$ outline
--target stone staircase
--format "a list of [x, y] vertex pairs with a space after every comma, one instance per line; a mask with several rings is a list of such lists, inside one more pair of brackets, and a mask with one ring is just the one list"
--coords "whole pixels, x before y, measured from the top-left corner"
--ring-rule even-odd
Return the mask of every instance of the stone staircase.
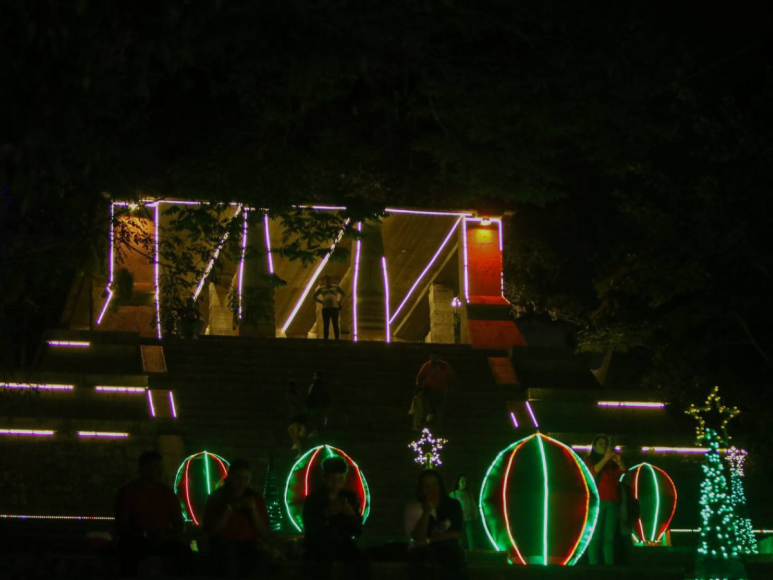
[[282, 484], [294, 461], [287, 432], [288, 418], [285, 396], [287, 381], [293, 377], [302, 390], [309, 386], [313, 371], [322, 372], [332, 399], [328, 428], [317, 440], [344, 449], [361, 468], [371, 489], [372, 509], [367, 528], [369, 535], [398, 538], [402, 535], [403, 505], [411, 498], [419, 469], [407, 444], [419, 436], [410, 429], [409, 408], [416, 374], [433, 349], [451, 364], [458, 376], [443, 426], [434, 434], [449, 440], [442, 454], [442, 471], [449, 486], [460, 472], [468, 475], [476, 487], [497, 452], [515, 438], [506, 407], [506, 400], [514, 396], [513, 388], [495, 384], [486, 357], [505, 353], [475, 350], [466, 346], [427, 345], [414, 343], [342, 342], [291, 339], [269, 340], [222, 337], [205, 337], [191, 341], [164, 341], [168, 373], [150, 377], [150, 387], [173, 390], [178, 404], [178, 421], [187, 453], [209, 450], [229, 458], [242, 457], [252, 462], [258, 480], [269, 456], [273, 458]]

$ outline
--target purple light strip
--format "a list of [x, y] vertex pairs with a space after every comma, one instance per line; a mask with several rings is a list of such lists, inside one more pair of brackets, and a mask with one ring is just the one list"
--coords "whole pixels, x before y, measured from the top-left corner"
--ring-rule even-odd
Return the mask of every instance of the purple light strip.
[[272, 275], [274, 272], [274, 266], [271, 251], [270, 231], [268, 213], [264, 214], [264, 221], [265, 239], [268, 262], [269, 271]]
[[115, 517], [97, 516], [69, 516], [47, 515], [30, 515], [8, 514], [0, 514], [0, 519], [41, 520], [90, 520], [115, 521]]
[[244, 216], [243, 229], [241, 244], [241, 252], [239, 269], [238, 288], [238, 318], [242, 320], [242, 307], [243, 285], [244, 270], [245, 256], [247, 244], [248, 228], [248, 214], [247, 210], [244, 210], [243, 215]]
[[134, 394], [139, 393], [143, 393], [148, 390], [146, 387], [134, 387], [112, 386], [96, 386], [95, 389], [96, 391], [105, 392], [132, 393]]
[[0, 429], [0, 435], [23, 436], [54, 436], [54, 430], [41, 430], [19, 429]]
[[514, 427], [516, 429], [520, 428], [516, 417], [514, 412], [510, 412], [510, 416]]
[[177, 417], [177, 412], [173, 393], [170, 389], [169, 393], [169, 397], [170, 407], [172, 415], [172, 417], [176, 419]]
[[[355, 258], [355, 264], [354, 277], [352, 283], [353, 287], [352, 308], [352, 319], [353, 341], [358, 342], [358, 306], [357, 302], [358, 298], [358, 291], [359, 269], [360, 262], [361, 240], [359, 237], [356, 241]], [[356, 226], [357, 231], [362, 232], [362, 222], [358, 222]]]
[[152, 396], [152, 392], [149, 388], [147, 391], [147, 396], [149, 404], [149, 408], [151, 413], [151, 415], [154, 419], [156, 416], [153, 400]]
[[48, 346], [61, 347], [76, 347], [87, 348], [91, 346], [91, 343], [86, 341], [69, 341], [49, 340], [47, 342]]
[[155, 301], [157, 321], [157, 335], [158, 339], [162, 339], [162, 330], [160, 306], [160, 286], [159, 282], [160, 264], [160, 260], [159, 253], [160, 249], [159, 245], [160, 215], [160, 210], [159, 210], [161, 202], [160, 201], [155, 203], [154, 222], [154, 239], [155, 243], [154, 260]]
[[381, 260], [385, 292], [385, 338], [387, 343], [391, 342], [390, 313], [390, 300], [389, 283], [386, 258], [383, 255]]
[[395, 320], [400, 312], [406, 304], [410, 297], [424, 277], [441, 254], [443, 250], [455, 232], [462, 218], [460, 217], [454, 224], [445, 238], [431, 259], [415, 281], [409, 290], [401, 303], [395, 311], [390, 320], [390, 324], [394, 323]]
[[535, 428], [539, 428], [539, 424], [538, 423], [534, 412], [533, 411], [529, 401], [525, 401], [524, 403], [527, 410], [531, 419], [532, 423]]
[[112, 287], [114, 279], [114, 213], [115, 203], [111, 203], [110, 212], [110, 226], [109, 243], [110, 247], [109, 252], [109, 277], [106, 289], [108, 295], [96, 322], [98, 327], [101, 323], [103, 318], [106, 313], [109, 304], [113, 296], [113, 292]]
[[109, 432], [87, 431], [78, 431], [78, 436], [81, 437], [109, 438], [128, 438], [129, 434], [124, 432]]
[[392, 208], [386, 208], [385, 211], [390, 214], [403, 214], [416, 215], [439, 216], [446, 216], [463, 217], [472, 216], [473, 214], [469, 212], [450, 212], [442, 211], [420, 210], [415, 210]]
[[659, 402], [645, 402], [623, 401], [600, 401], [596, 404], [600, 407], [623, 408], [664, 408], [667, 403]]
[[[218, 257], [221, 250], [224, 246], [229, 236], [229, 232], [226, 231], [217, 246], [213, 255], [208, 264], [204, 274], [195, 291], [193, 297], [195, 302], [203, 288], [203, 286], [213, 267]], [[237, 204], [235, 213], [234, 214], [234, 218], [239, 214], [242, 209], [242, 204]]]
[[71, 391], [74, 389], [74, 385], [54, 384], [22, 383], [21, 383], [12, 382], [8, 383], [0, 383], [0, 388], [21, 389], [33, 389], [46, 390], [67, 391]]
[[[590, 451], [592, 450], [592, 446], [590, 445], [571, 445], [571, 448], [576, 451]], [[615, 451], [621, 451], [623, 447], [619, 446], [615, 446]]]
[[469, 304], [469, 287], [468, 264], [467, 235], [467, 225], [468, 218], [464, 217], [461, 221], [463, 240], [463, 257], [464, 279], [464, 288], [465, 302]]

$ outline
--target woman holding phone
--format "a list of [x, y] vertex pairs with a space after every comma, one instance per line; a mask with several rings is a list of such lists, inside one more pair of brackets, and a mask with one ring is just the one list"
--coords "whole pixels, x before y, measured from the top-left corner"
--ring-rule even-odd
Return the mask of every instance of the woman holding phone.
[[467, 580], [466, 557], [459, 540], [464, 527], [462, 504], [449, 496], [441, 477], [437, 471], [427, 469], [420, 474], [416, 491], [417, 503], [411, 504], [406, 513], [406, 530], [412, 541], [411, 548], [411, 578], [418, 580], [432, 579], [435, 569], [444, 580]]
[[597, 485], [600, 502], [599, 512], [596, 526], [588, 551], [590, 565], [596, 565], [600, 563], [600, 552], [603, 552], [603, 563], [607, 565], [614, 565], [614, 544], [618, 526], [619, 507], [621, 498], [620, 489], [620, 476], [625, 472], [625, 466], [619, 454], [615, 452], [614, 448], [609, 438], [604, 435], [598, 435], [593, 441], [590, 454], [584, 460], [594, 477]]

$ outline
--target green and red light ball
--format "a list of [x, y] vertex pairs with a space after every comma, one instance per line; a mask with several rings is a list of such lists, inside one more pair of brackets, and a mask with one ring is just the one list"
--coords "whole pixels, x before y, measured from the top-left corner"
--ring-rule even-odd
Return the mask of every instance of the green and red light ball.
[[599, 496], [593, 477], [585, 464], [570, 447], [539, 432], [514, 443], [499, 453], [487, 471], [480, 493], [480, 509], [486, 533], [495, 550], [507, 552], [510, 560], [513, 564], [556, 565], [574, 565], [586, 549], [594, 530], [599, 508]]
[[186, 458], [179, 467], [175, 478], [174, 490], [181, 504], [185, 520], [199, 526], [206, 502], [210, 494], [220, 486], [227, 475], [229, 462], [219, 455], [206, 451], [202, 451]]
[[290, 471], [286, 484], [284, 497], [286, 510], [293, 526], [298, 532], [303, 533], [302, 511], [305, 498], [320, 485], [322, 476], [322, 462], [329, 457], [342, 457], [349, 466], [344, 487], [358, 496], [363, 523], [368, 517], [370, 512], [370, 493], [366, 480], [357, 464], [342, 450], [329, 445], [321, 445], [308, 450], [297, 460]]
[[640, 516], [633, 526], [633, 537], [635, 542], [639, 544], [645, 543], [650, 544], [659, 542], [671, 523], [677, 505], [677, 490], [673, 481], [664, 470], [645, 462], [630, 468], [622, 478], [632, 488], [634, 498], [639, 502]]

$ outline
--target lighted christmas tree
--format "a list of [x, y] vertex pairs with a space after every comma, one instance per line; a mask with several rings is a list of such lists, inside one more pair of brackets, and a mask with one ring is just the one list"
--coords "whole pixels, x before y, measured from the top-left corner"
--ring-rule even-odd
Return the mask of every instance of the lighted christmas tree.
[[283, 516], [280, 500], [281, 498], [280, 491], [273, 462], [273, 459], [269, 459], [264, 487], [264, 497], [269, 519], [269, 530], [275, 532], [281, 531]]
[[696, 562], [695, 575], [696, 580], [723, 579], [727, 580], [747, 578], [744, 566], [739, 557], [740, 550], [735, 535], [733, 522], [734, 515], [730, 492], [720, 451], [720, 447], [727, 444], [730, 438], [727, 432], [728, 422], [740, 413], [736, 407], [730, 408], [722, 404], [719, 395], [719, 388], [715, 387], [702, 407], [691, 406], [687, 413], [698, 421], [697, 432], [697, 443], [707, 448], [703, 468], [704, 478], [701, 484], [700, 511], [702, 521]]
[[730, 501], [733, 508], [733, 528], [739, 551], [743, 554], [758, 554], [758, 548], [753, 532], [752, 523], [749, 517], [742, 478], [744, 477], [743, 465], [747, 455], [746, 451], [732, 446], [727, 452], [726, 458], [730, 467]]

